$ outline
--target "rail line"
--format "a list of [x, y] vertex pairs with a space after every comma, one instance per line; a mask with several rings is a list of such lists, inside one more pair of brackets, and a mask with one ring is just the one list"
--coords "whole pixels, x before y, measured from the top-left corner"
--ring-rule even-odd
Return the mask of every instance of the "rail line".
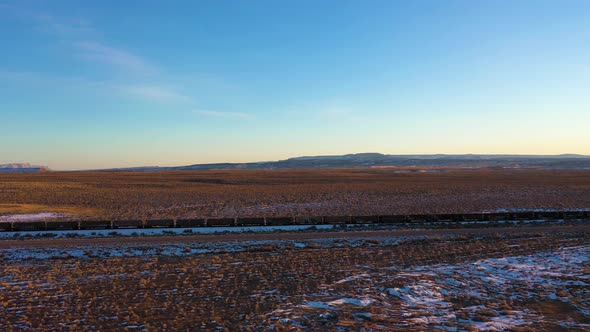
[[130, 228], [181, 228], [251, 226], [317, 225], [336, 224], [400, 224], [409, 223], [497, 221], [554, 220], [590, 219], [590, 210], [583, 211], [531, 211], [509, 212], [483, 213], [435, 214], [372, 215], [358, 216], [323, 216], [301, 217], [246, 217], [224, 218], [204, 218], [184, 219], [180, 218], [131, 220], [84, 220], [22, 221], [0, 222], [0, 231], [10, 232], [27, 231], [81, 230], [119, 229]]

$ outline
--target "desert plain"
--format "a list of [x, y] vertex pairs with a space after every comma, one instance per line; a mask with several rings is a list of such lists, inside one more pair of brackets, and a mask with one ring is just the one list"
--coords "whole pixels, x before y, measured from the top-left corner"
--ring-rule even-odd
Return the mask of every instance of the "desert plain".
[[[37, 232], [33, 235], [14, 233], [0, 238], [0, 331], [409, 331], [584, 331], [590, 329], [590, 226], [589, 219], [452, 224], [444, 227], [429, 225], [339, 225], [268, 231], [225, 231], [203, 234], [196, 232], [167, 233], [151, 236], [113, 231], [105, 235], [71, 232]], [[426, 213], [457, 213], [530, 210], [587, 210], [590, 205], [590, 170], [537, 170], [380, 168], [360, 169], [172, 172], [56, 172], [41, 174], [0, 174], [0, 216], [50, 214], [55, 218], [179, 218], [202, 217], [339, 215]]]

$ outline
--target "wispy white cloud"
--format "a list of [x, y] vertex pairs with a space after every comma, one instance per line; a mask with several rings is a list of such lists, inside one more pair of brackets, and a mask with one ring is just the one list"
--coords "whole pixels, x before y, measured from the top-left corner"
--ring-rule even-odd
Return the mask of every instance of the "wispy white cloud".
[[180, 93], [171, 88], [155, 85], [131, 85], [120, 87], [120, 91], [131, 96], [137, 97], [142, 99], [166, 103], [170, 102], [175, 103], [195, 103], [195, 101], [190, 97]]
[[111, 66], [117, 70], [124, 70], [128, 72], [133, 72], [137, 74], [155, 74], [159, 69], [141, 56], [125, 49], [111, 45], [108, 43], [100, 41], [100, 32], [93, 26], [91, 22], [83, 18], [58, 16], [43, 11], [26, 8], [12, 4], [0, 4], [1, 9], [13, 16], [31, 23], [40, 29], [44, 33], [57, 36], [60, 43], [73, 46], [80, 55], [87, 60], [94, 62], [99, 62]]
[[[3, 72], [0, 67], [0, 76], [13, 80], [24, 82], [68, 88], [87, 89], [137, 99], [148, 102], [164, 103], [190, 110], [199, 106], [198, 100], [174, 87], [175, 78], [165, 74], [165, 70], [150, 61], [145, 57], [130, 50], [110, 44], [90, 22], [82, 18], [74, 18], [53, 15], [42, 11], [37, 11], [11, 4], [9, 5], [0, 3], [0, 16], [2, 11], [21, 20], [25, 20], [35, 25], [44, 33], [57, 37], [56, 42], [62, 45], [70, 45], [66, 56], [78, 56], [92, 66], [97, 65], [110, 69], [106, 74], [116, 74], [99, 80], [86, 77], [51, 77], [44, 74], [22, 71]], [[230, 119], [245, 119], [251, 116], [246, 113], [196, 109], [193, 112], [202, 116]], [[125, 75], [115, 75], [121, 72]]]
[[83, 77], [50, 75], [24, 71], [10, 71], [0, 68], [0, 80], [11, 82], [16, 84], [39, 88], [66, 91], [90, 91], [107, 96], [115, 95], [147, 102], [154, 102], [182, 107], [189, 109], [197, 105], [197, 101], [191, 97], [181, 93], [170, 87], [155, 85], [125, 84], [109, 81], [90, 80]]
[[116, 88], [107, 82], [96, 80], [89, 80], [82, 77], [70, 76], [62, 76], [43, 74], [35, 72], [7, 70], [0, 68], [0, 79], [6, 81], [13, 82], [16, 84], [25, 84], [31, 86], [49, 87], [68, 90], [75, 89], [87, 89], [96, 90], [98, 89], [111, 92], [120, 88]]
[[154, 74], [158, 72], [157, 68], [142, 57], [125, 50], [94, 41], [80, 41], [73, 44], [82, 52], [83, 56], [88, 59], [94, 61], [98, 61], [114, 67], [115, 69], [120, 70], [132, 71], [139, 74]]
[[12, 4], [6, 4], [0, 3], [0, 13], [5, 13], [10, 16], [29, 21], [36, 25], [40, 30], [46, 33], [62, 36], [63, 37], [68, 36], [85, 35], [94, 34], [96, 31], [90, 22], [82, 18], [71, 18], [57, 17], [46, 12], [33, 10]]
[[219, 118], [228, 119], [247, 119], [252, 118], [252, 115], [248, 113], [238, 112], [228, 112], [220, 111], [206, 110], [197, 109], [193, 110], [193, 113], [205, 117]]
[[83, 35], [94, 34], [96, 31], [92, 25], [87, 21], [83, 19], [79, 18], [71, 19], [63, 20], [65, 19], [58, 19], [55, 17], [45, 13], [31, 13], [30, 15], [34, 16], [35, 19], [44, 26], [45, 31], [56, 34], [64, 36], [76, 36]]

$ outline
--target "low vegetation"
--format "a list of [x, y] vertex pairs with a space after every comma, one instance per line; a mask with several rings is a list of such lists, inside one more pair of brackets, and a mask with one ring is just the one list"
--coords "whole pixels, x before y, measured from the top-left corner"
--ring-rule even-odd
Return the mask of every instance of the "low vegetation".
[[66, 247], [58, 255], [17, 260], [0, 258], [0, 313], [0, 330], [59, 330], [82, 331], [109, 330], [148, 331], [171, 330], [266, 331], [331, 330], [341, 329], [382, 331], [429, 330], [439, 329], [531, 331], [565, 329], [584, 329], [589, 327], [588, 256], [590, 233], [562, 229], [523, 233], [487, 233], [456, 236], [433, 236], [391, 241], [381, 238], [354, 240], [315, 240], [214, 245], [215, 251], [195, 252], [192, 244], [186, 244], [176, 255], [159, 245], [87, 248], [83, 257], [74, 257]]
[[482, 212], [503, 209], [562, 209], [590, 208], [590, 171], [509, 170], [447, 170], [443, 172], [431, 172], [392, 168], [353, 169], [273, 170], [250, 170], [163, 172], [53, 172], [41, 174], [0, 174], [0, 214], [51, 212], [71, 214], [73, 218], [96, 219], [140, 219], [216, 217], [354, 215]]

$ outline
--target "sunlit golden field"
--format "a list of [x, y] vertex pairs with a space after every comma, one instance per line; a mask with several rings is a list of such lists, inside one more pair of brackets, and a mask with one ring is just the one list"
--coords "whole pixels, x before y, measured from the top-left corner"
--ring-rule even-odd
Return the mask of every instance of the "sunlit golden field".
[[502, 170], [474, 170], [470, 171], [451, 169], [444, 172], [419, 172], [415, 169], [381, 169], [252, 170], [121, 173], [97, 172], [54, 172], [39, 174], [0, 174], [0, 213], [60, 212], [93, 219], [220, 217], [251, 216], [295, 216], [430, 213], [449, 213], [494, 211], [500, 209], [555, 209], [590, 208], [590, 171]]

